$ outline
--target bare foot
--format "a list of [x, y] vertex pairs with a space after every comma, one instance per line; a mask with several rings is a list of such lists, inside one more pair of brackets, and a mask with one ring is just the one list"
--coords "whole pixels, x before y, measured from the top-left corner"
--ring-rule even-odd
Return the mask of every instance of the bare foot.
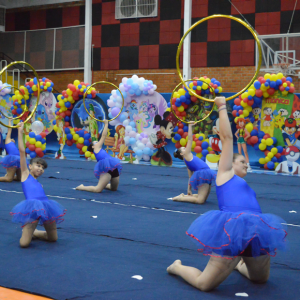
[[85, 186], [82, 184], [80, 185], [74, 189], [78, 190], [83, 190], [81, 189]]
[[174, 264], [172, 264], [167, 268], [167, 272], [170, 274], [172, 274], [176, 275], [176, 267], [180, 265], [181, 265], [181, 260], [176, 260], [172, 263]]
[[111, 190], [111, 184], [110, 183], [106, 185], [105, 189]]
[[177, 196], [172, 199], [173, 201], [177, 201], [181, 199], [180, 198], [184, 197], [184, 193], [180, 194], [179, 196]]

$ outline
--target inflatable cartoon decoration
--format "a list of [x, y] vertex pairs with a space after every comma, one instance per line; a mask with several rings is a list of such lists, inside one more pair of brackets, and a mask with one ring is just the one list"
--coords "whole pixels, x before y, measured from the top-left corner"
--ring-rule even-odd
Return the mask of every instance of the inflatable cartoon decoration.
[[[8, 124], [8, 119], [3, 116], [2, 112], [10, 117], [12, 117], [13, 116], [11, 111], [12, 103], [10, 94], [11, 92], [11, 86], [6, 83], [2, 83], [2, 81], [0, 81], [0, 119], [3, 123]], [[0, 155], [3, 148], [4, 151], [4, 141], [3, 137], [7, 132], [8, 128], [4, 126], [0, 125]]]
[[300, 157], [300, 153], [298, 148], [294, 146], [290, 146], [285, 149], [284, 154], [287, 160], [279, 163], [276, 168], [275, 171], [278, 173], [286, 173], [294, 175], [300, 175], [300, 165], [297, 163], [296, 162], [299, 158]]
[[[119, 88], [124, 98], [124, 107], [119, 117], [109, 123], [115, 127], [115, 137], [114, 146], [111, 150], [115, 153], [119, 153], [117, 158], [138, 164], [141, 159], [149, 162], [155, 148], [150, 139], [151, 134], [155, 136], [160, 127], [155, 121], [158, 116], [162, 118], [167, 108], [167, 104], [165, 100], [160, 94], [156, 92], [157, 86], [151, 81], [133, 74], [131, 78], [124, 77], [119, 85]], [[107, 101], [109, 116], [110, 119], [118, 115], [122, 106], [122, 97], [118, 90], [112, 90], [110, 98]], [[135, 160], [131, 159], [132, 151], [135, 155]], [[129, 153], [129, 157], [124, 155]]]
[[171, 155], [167, 152], [165, 148], [167, 144], [166, 139], [171, 139], [176, 135], [173, 131], [178, 121], [172, 113], [167, 111], [164, 114], [162, 119], [160, 115], [155, 116], [154, 123], [155, 121], [155, 125], [159, 126], [159, 131], [156, 132], [156, 135], [151, 133], [150, 140], [154, 147], [158, 151], [152, 156], [151, 161], [151, 165], [159, 165], [172, 166], [172, 159]]

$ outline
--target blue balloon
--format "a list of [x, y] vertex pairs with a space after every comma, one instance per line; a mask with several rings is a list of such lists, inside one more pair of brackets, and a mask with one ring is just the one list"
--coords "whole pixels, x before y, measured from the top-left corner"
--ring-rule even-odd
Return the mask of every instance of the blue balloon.
[[34, 85], [37, 85], [38, 82], [36, 77], [34, 77], [33, 81]]
[[201, 136], [197, 139], [200, 141], [202, 141], [204, 139], [203, 136]]
[[128, 124], [133, 128], [137, 127], [136, 126], [135, 122], [133, 121], [132, 121]]
[[53, 91], [52, 90], [52, 87], [48, 87], [47, 90], [49, 92]]
[[261, 143], [257, 143], [253, 146], [255, 150], [261, 150], [259, 148], [259, 144]]
[[30, 154], [31, 151], [27, 148], [26, 147], [25, 152], [28, 154]]
[[280, 157], [278, 160], [279, 163], [283, 161], [283, 157]]
[[84, 137], [84, 130], [81, 130], [76, 133], [81, 137]]
[[[209, 88], [205, 90], [205, 94], [210, 94], [210, 89]], [[217, 90], [216, 88], [215, 92], [218, 93], [216, 90]]]
[[203, 149], [202, 151], [202, 155], [205, 157], [208, 153], [209, 155], [209, 151], [207, 149]]
[[289, 89], [291, 88], [287, 86], [285, 89], [287, 91], [291, 90]]
[[89, 140], [87, 139], [84, 140], [84, 145], [87, 146], [91, 145], [90, 144]]
[[129, 92], [132, 96], [135, 92], [134, 89], [130, 89]]
[[70, 133], [70, 129], [69, 128], [65, 128], [65, 133], [68, 134]]
[[181, 95], [183, 96], [180, 96], [180, 101], [182, 102], [186, 102], [186, 100], [185, 96]]
[[261, 138], [263, 138], [265, 134], [263, 131], [259, 131], [258, 133], [258, 137]]
[[143, 155], [143, 151], [139, 149], [136, 151], [136, 155], [138, 156], [142, 156]]
[[271, 151], [273, 147], [274, 146], [267, 146], [266, 150], [267, 149], [269, 151]]
[[71, 105], [71, 104], [68, 100], [66, 103], [65, 101], [65, 105], [68, 109]]
[[128, 118], [126, 116], [121, 114], [119, 117], [120, 122], [122, 123]]
[[293, 80], [291, 77], [290, 77], [287, 77], [286, 80], [291, 82], [292, 84]]
[[147, 155], [150, 155], [151, 151], [152, 150], [148, 147], [146, 147], [143, 149], [143, 153]]
[[136, 143], [136, 139], [132, 137], [129, 139], [129, 143], [132, 145]]
[[18, 113], [16, 114], [21, 114], [23, 112], [22, 108], [17, 108], [16, 112]]
[[65, 116], [65, 121], [68, 122], [70, 121], [70, 117], [69, 116]]
[[252, 100], [254, 98], [250, 95], [248, 95], [248, 100]]
[[191, 104], [191, 100], [189, 99], [187, 99], [186, 102], [187, 105], [190, 105]]
[[263, 84], [267, 87], [269, 87], [270, 83], [269, 85], [269, 81], [268, 83], [267, 81]]
[[30, 132], [29, 135], [30, 138], [35, 138], [35, 133], [34, 132]]
[[53, 125], [56, 125], [56, 120], [53, 120]]
[[219, 89], [215, 89], [214, 91], [217, 95], [219, 93]]
[[277, 139], [274, 137], [272, 137], [273, 143], [274, 146], [277, 142]]
[[181, 139], [181, 136], [178, 134], [175, 134], [174, 138], [177, 142], [178, 141]]
[[138, 97], [139, 96], [143, 93], [142, 92], [139, 88], [138, 91], [137, 89], [135, 93]]
[[67, 138], [68, 140], [72, 140], [73, 138], [72, 134], [67, 134]]
[[43, 144], [47, 143], [46, 142], [46, 139], [44, 137], [41, 142]]
[[[205, 141], [201, 143], [203, 144], [201, 145], [202, 149], [207, 149], [209, 145], [208, 142]], [[202, 153], [204, 156], [203, 152], [202, 150]]]
[[137, 129], [136, 128], [132, 128], [132, 131], [137, 132]]
[[270, 87], [273, 88], [277, 87], [276, 86], [276, 82], [272, 81], [270, 83]]
[[42, 141], [42, 139], [41, 135], [36, 135], [35, 139], [37, 140], [35, 141]]
[[85, 135], [84, 133], [84, 138], [85, 140], [89, 140], [91, 136], [91, 134], [90, 133], [86, 133]]
[[276, 147], [278, 151], [278, 153], [282, 153], [283, 151], [283, 147], [282, 146], [278, 146]]
[[108, 116], [111, 120], [113, 117], [111, 113], [109, 113]]
[[176, 126], [173, 130], [173, 132], [177, 132], [178, 130], [178, 126]]
[[280, 86], [282, 84], [282, 80], [278, 79], [277, 81], [276, 79], [276, 85]]
[[35, 158], [36, 157], [36, 153], [37, 152], [34, 151], [30, 152], [30, 156], [31, 158]]
[[254, 81], [254, 86], [256, 89], [260, 89], [261, 85], [262, 84], [258, 81], [256, 81], [255, 83]]
[[175, 106], [180, 107], [181, 105], [181, 103], [178, 103], [176, 100], [175, 105]]
[[276, 161], [277, 163], [277, 158], [274, 156], [271, 160], [275, 163]]
[[251, 136], [257, 136], [258, 135], [258, 131], [254, 129], [254, 130], [251, 131]]
[[128, 79], [127, 81], [127, 85], [132, 85], [133, 84], [133, 80], [132, 79]]
[[80, 85], [79, 83], [78, 88], [81, 89], [82, 87], [81, 83]]
[[183, 128], [184, 132], [188, 132], [188, 126], [184, 126]]
[[168, 101], [167, 105], [170, 109], [171, 106], [171, 103], [169, 102]]
[[186, 92], [185, 94], [185, 98], [188, 99], [190, 99], [191, 96], [190, 96], [189, 92]]
[[273, 161], [270, 161], [267, 163], [267, 167], [270, 169], [274, 169], [274, 167], [275, 165]]

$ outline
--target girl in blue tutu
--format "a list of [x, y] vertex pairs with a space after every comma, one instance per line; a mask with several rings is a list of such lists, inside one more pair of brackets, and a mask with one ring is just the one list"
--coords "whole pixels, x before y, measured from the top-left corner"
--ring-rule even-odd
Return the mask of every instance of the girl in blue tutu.
[[[18, 142], [20, 153], [21, 181], [24, 194], [26, 199], [15, 206], [10, 213], [13, 216], [12, 221], [16, 223], [21, 223], [23, 228], [22, 235], [20, 242], [20, 247], [28, 247], [33, 237], [51, 242], [55, 242], [57, 239], [57, 233], [56, 224], [61, 223], [65, 214], [65, 209], [60, 204], [53, 200], [48, 199], [41, 184], [37, 180], [38, 177], [42, 175], [47, 167], [46, 161], [38, 157], [31, 159], [29, 166], [29, 171], [28, 169], [25, 156], [25, 150], [23, 142], [23, 129], [24, 123], [20, 123], [18, 130]], [[43, 225], [46, 231], [37, 230], [36, 228], [38, 224]]]
[[[12, 128], [8, 128], [8, 130], [5, 141], [5, 146], [6, 154], [7, 154], [0, 162], [1, 165], [5, 168], [7, 173], [4, 177], [0, 177], [0, 181], [3, 182], [11, 182], [14, 180], [19, 181], [21, 180], [20, 159], [20, 153], [18, 149], [15, 144], [15, 140], [11, 138], [11, 136]], [[9, 119], [8, 123], [11, 127], [11, 119]]]
[[82, 184], [77, 187], [76, 186], [76, 190], [80, 190], [98, 193], [101, 193], [104, 188], [108, 189], [112, 191], [116, 191], [118, 187], [119, 183], [119, 176], [121, 175], [122, 167], [120, 160], [109, 155], [102, 147], [103, 144], [107, 135], [108, 127], [108, 120], [104, 120], [105, 126], [101, 137], [99, 141], [93, 145], [89, 145], [88, 151], [93, 151], [97, 160], [97, 163], [94, 168], [94, 174], [98, 180], [98, 184], [95, 186], [85, 186]]
[[216, 190], [220, 210], [209, 211], [195, 220], [186, 233], [195, 240], [204, 255], [209, 255], [210, 259], [203, 272], [195, 268], [182, 265], [180, 260], [176, 260], [167, 270], [171, 274], [178, 275], [195, 287], [203, 291], [209, 291], [221, 284], [229, 275], [235, 269], [253, 282], [264, 283], [268, 280], [270, 269], [270, 256], [276, 256], [276, 250], [285, 250], [287, 233], [283, 225], [285, 221], [277, 216], [269, 214], [263, 214], [257, 201], [255, 192], [251, 189], [243, 178], [247, 173], [247, 163], [245, 157], [239, 154], [233, 154], [233, 137], [226, 109], [225, 97], [216, 97], [215, 102], [219, 109], [220, 125], [220, 136], [223, 147], [216, 182]]
[[[200, 204], [204, 204], [207, 199], [211, 189], [211, 184], [215, 182], [216, 172], [210, 169], [208, 165], [201, 159], [191, 153], [193, 138], [192, 139], [194, 122], [189, 123], [188, 136], [188, 141], [186, 147], [181, 147], [174, 153], [174, 157], [180, 159], [184, 161], [187, 167], [189, 178], [188, 188], [187, 191], [187, 195], [182, 194], [171, 199], [174, 201], [188, 202]], [[196, 194], [192, 194], [192, 188], [199, 192]]]

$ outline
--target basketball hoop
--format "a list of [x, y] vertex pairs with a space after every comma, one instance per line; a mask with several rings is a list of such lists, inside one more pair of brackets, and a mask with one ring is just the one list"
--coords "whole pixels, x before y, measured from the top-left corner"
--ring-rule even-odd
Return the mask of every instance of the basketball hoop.
[[291, 64], [289, 63], [279, 63], [277, 64], [273, 64], [273, 65], [277, 71], [281, 72], [284, 76], [286, 76], [288, 72], [289, 68]]

